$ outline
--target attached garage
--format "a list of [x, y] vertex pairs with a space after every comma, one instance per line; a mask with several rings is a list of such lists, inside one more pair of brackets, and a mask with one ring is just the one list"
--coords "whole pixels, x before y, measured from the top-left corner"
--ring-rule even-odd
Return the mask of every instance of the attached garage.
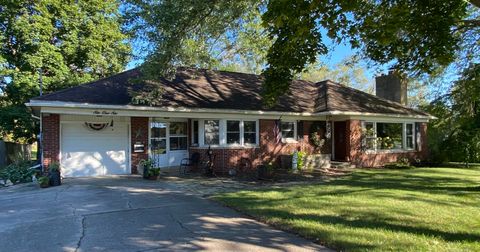
[[62, 176], [67, 177], [100, 176], [105, 175], [130, 174], [129, 157], [129, 124], [119, 118], [114, 119], [90, 117], [79, 117], [73, 118], [69, 116], [63, 116], [61, 120], [60, 155], [60, 163], [62, 170]]

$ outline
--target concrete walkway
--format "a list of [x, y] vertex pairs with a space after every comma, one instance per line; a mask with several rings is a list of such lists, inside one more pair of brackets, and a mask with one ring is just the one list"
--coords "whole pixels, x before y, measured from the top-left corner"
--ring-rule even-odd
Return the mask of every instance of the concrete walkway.
[[0, 189], [0, 251], [157, 251], [186, 250], [238, 251], [313, 251], [328, 250], [323, 247], [291, 234], [275, 229], [246, 217], [230, 209], [211, 201], [192, 194], [167, 181], [147, 181], [137, 177], [105, 177], [93, 178], [66, 179], [63, 186], [39, 189], [33, 184]]

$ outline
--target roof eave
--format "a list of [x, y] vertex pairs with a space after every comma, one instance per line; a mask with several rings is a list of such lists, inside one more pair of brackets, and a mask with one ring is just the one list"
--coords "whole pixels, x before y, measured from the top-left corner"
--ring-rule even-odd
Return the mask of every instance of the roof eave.
[[437, 119], [436, 117], [424, 115], [413, 115], [397, 114], [375, 113], [362, 112], [348, 111], [328, 111], [312, 113], [308, 112], [269, 111], [259, 110], [218, 109], [202, 108], [171, 107], [152, 107], [144, 106], [122, 105], [93, 104], [85, 103], [77, 103], [54, 101], [31, 100], [31, 102], [24, 104], [29, 107], [46, 107], [92, 109], [108, 109], [131, 110], [147, 111], [172, 112], [190, 112], [213, 113], [227, 113], [249, 115], [266, 115], [291, 116], [310, 117], [333, 116], [337, 115], [340, 116], [355, 116], [378, 117], [405, 118], [410, 118], [426, 120]]

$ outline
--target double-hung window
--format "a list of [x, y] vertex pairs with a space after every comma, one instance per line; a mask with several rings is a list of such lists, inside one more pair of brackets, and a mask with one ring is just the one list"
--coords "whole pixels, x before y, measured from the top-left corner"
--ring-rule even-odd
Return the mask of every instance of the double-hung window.
[[281, 120], [280, 125], [282, 140], [285, 141], [291, 141], [296, 139], [296, 126], [294, 121], [282, 121]]
[[207, 145], [219, 145], [220, 141], [220, 121], [218, 120], [205, 120], [204, 123], [204, 144]]
[[406, 143], [406, 149], [412, 150], [413, 148], [414, 150], [414, 125], [411, 123], [406, 123], [405, 126], [406, 140], [405, 145]]
[[244, 145], [253, 145], [257, 144], [257, 136], [256, 121], [243, 121], [243, 137]]
[[365, 135], [365, 141], [366, 149], [369, 150], [375, 150], [376, 148], [376, 139], [375, 124], [372, 122], [366, 122], [365, 125], [364, 133]]
[[175, 150], [186, 150], [187, 148], [187, 123], [185, 122], [171, 122], [169, 128], [170, 150], [174, 151]]
[[239, 145], [240, 143], [240, 121], [236, 120], [227, 120], [226, 123], [226, 140], [227, 144], [234, 144]]

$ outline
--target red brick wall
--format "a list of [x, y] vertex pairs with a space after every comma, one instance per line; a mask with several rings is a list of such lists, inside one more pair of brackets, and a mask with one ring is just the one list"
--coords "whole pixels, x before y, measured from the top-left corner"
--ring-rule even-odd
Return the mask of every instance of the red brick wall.
[[395, 162], [402, 158], [407, 158], [411, 161], [418, 159], [425, 160], [428, 154], [426, 137], [427, 123], [421, 123], [420, 128], [421, 148], [417, 151], [413, 151], [394, 153], [367, 153], [362, 150], [361, 141], [362, 134], [361, 123], [359, 120], [347, 120], [347, 151], [347, 160], [360, 167], [378, 167], [390, 162]]
[[[303, 121], [303, 137], [296, 143], [275, 143], [275, 136], [273, 131], [275, 120], [259, 120], [259, 146], [256, 148], [212, 148], [215, 158], [214, 163], [214, 167], [219, 171], [227, 172], [231, 168], [243, 167], [245, 169], [255, 169], [258, 165], [266, 163], [273, 162], [280, 165], [282, 155], [291, 155], [297, 148], [308, 153], [312, 153], [314, 151], [314, 147], [309, 142], [309, 132], [312, 121]], [[199, 152], [201, 155], [201, 160], [208, 160], [207, 152], [207, 148], [190, 147], [190, 154], [194, 152]], [[330, 153], [331, 142], [327, 141], [324, 148], [322, 148], [322, 153]]]
[[48, 170], [48, 166], [54, 162], [59, 162], [59, 155], [60, 149], [59, 151], [60, 121], [60, 116], [57, 114], [42, 115], [42, 136], [43, 158], [43, 165], [46, 172]]
[[[148, 159], [148, 144], [149, 124], [148, 126], [149, 121], [149, 117], [131, 117], [131, 147], [132, 152], [131, 157], [131, 170], [132, 174], [138, 174], [137, 166], [140, 161], [144, 159]], [[138, 153], [133, 152], [133, 145], [136, 143], [140, 143], [144, 145], [144, 152]]]

